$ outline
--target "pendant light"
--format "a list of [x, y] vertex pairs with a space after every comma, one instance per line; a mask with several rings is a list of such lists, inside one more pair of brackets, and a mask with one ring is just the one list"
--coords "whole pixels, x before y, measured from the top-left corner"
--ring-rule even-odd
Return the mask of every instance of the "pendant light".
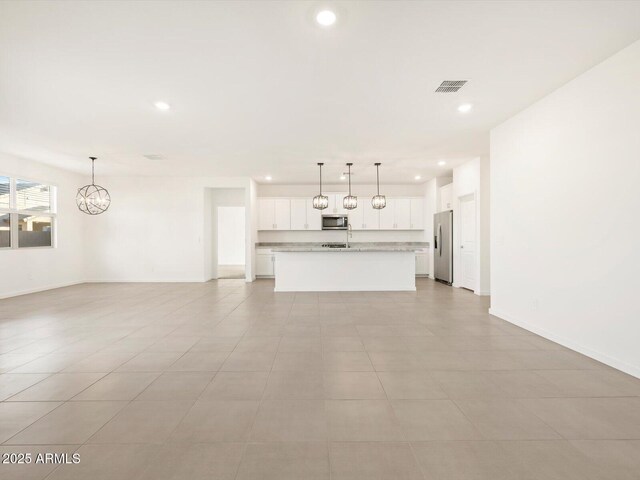
[[351, 172], [350, 170], [353, 163], [347, 163], [348, 169], [349, 194], [343, 198], [343, 205], [344, 209], [351, 210], [357, 208], [357, 197], [351, 195]]
[[318, 163], [319, 169], [319, 194], [313, 198], [313, 208], [320, 210], [325, 210], [328, 206], [328, 197], [322, 194], [322, 169], [323, 163]]
[[385, 208], [386, 204], [386, 198], [384, 195], [380, 195], [379, 182], [379, 167], [382, 163], [375, 163], [377, 174], [377, 194], [372, 197], [372, 207], [375, 209], [381, 209]]
[[109, 208], [111, 200], [109, 192], [104, 187], [95, 184], [94, 175], [94, 163], [97, 157], [89, 157], [92, 162], [92, 183], [79, 188], [76, 197], [76, 202], [79, 210], [86, 214], [93, 215], [97, 215], [103, 213]]

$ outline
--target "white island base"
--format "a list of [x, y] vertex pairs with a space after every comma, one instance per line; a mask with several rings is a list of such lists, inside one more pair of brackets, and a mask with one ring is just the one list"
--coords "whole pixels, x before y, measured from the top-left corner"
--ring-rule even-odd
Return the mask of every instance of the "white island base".
[[335, 251], [275, 251], [275, 292], [343, 291], [415, 291], [415, 252], [404, 250], [360, 250], [350, 251], [343, 249]]

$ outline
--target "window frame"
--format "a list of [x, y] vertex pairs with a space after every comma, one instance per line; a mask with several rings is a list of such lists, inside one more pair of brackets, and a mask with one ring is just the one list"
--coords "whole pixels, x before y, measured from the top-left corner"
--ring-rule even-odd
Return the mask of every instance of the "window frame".
[[[10, 218], [10, 246], [6, 247], [0, 247], [0, 251], [24, 250], [37, 249], [46, 249], [57, 248], [57, 186], [51, 183], [32, 180], [22, 177], [19, 178], [8, 174], [0, 174], [0, 176], [9, 178], [9, 208], [0, 207], [0, 214], [9, 214]], [[31, 215], [50, 218], [51, 222], [51, 245], [35, 246], [19, 246], [19, 223], [20, 215]], [[20, 210], [17, 207], [17, 180], [26, 181], [49, 186], [50, 199], [49, 212], [44, 212], [30, 209]]]

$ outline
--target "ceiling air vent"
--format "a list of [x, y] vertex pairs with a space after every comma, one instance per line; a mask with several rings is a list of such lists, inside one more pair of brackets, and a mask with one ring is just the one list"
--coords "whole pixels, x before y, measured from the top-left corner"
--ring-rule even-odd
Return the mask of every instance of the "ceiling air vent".
[[159, 154], [145, 154], [147, 155], [142, 155], [149, 160], [155, 160], [153, 161], [163, 160], [164, 158], [164, 156]]
[[454, 93], [461, 89], [467, 82], [467, 80], [461, 80], [453, 81], [447, 80], [449, 81], [443, 81], [435, 91], [435, 92], [440, 93]]

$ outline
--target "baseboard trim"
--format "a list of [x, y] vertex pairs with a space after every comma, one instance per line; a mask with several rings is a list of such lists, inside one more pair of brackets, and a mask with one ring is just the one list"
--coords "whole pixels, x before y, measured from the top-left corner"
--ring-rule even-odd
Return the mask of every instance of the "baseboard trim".
[[81, 284], [86, 282], [84, 281], [75, 281], [73, 282], [69, 282], [57, 284], [41, 287], [31, 289], [12, 291], [14, 292], [4, 293], [0, 294], [0, 299], [4, 299], [41, 292], [50, 290], [72, 286]]
[[591, 358], [611, 367], [640, 379], [640, 367], [632, 365], [603, 353], [573, 342], [546, 330], [517, 319], [513, 316], [494, 308], [490, 308], [489, 313], [504, 320], [561, 345]]
[[481, 291], [474, 291], [475, 294], [479, 296], [490, 296], [490, 291], [485, 291], [479, 290]]
[[[150, 278], [118, 279], [90, 279], [85, 281], [84, 283], [204, 283], [208, 281], [201, 277], [199, 278], [188, 279], [162, 278]], [[213, 277], [210, 279], [215, 280]]]

